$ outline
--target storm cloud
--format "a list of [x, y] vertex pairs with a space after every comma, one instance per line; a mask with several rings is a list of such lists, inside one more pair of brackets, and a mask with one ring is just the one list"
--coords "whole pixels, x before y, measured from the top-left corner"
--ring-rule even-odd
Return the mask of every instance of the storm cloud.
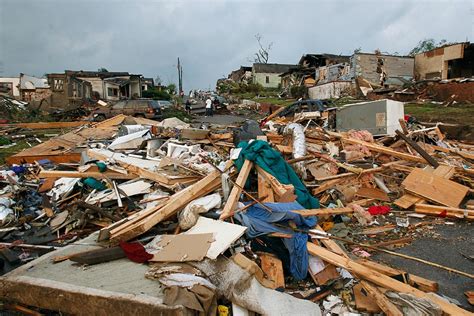
[[99, 1], [85, 0], [0, 0], [0, 48], [1, 76], [17, 76], [20, 72], [40, 76], [46, 73], [73, 70], [96, 70], [102, 66], [110, 71], [125, 71], [155, 78], [158, 74], [165, 84], [177, 81], [176, 60], [180, 57], [183, 67], [185, 89], [214, 87], [216, 81], [241, 65], [251, 64], [247, 60], [257, 51], [256, 33], [262, 34], [264, 43], [273, 43], [269, 62], [282, 63], [297, 63], [303, 53], [316, 53], [351, 54], [356, 48], [369, 53], [379, 49], [384, 52], [405, 54], [424, 38], [446, 39], [450, 42], [472, 40], [474, 23], [474, 1], [295, 1], [260, 0], [249, 1], [203, 0], [134, 1], [122, 0]]

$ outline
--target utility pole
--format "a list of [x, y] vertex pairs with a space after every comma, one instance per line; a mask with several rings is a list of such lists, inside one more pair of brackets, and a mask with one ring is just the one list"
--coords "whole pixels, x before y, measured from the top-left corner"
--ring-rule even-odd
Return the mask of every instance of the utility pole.
[[179, 96], [181, 96], [183, 92], [182, 79], [182, 77], [183, 73], [182, 68], [179, 57], [178, 58], [178, 62], [177, 66], [178, 74], [178, 90]]

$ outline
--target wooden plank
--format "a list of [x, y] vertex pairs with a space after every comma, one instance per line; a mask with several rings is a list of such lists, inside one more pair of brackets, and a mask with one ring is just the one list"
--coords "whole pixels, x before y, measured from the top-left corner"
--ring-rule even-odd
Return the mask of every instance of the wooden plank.
[[[175, 214], [186, 205], [193, 200], [205, 195], [213, 191], [221, 185], [221, 172], [215, 170], [201, 180], [171, 196], [166, 205], [159, 205], [147, 211], [147, 216], [143, 219], [134, 220], [127, 222], [128, 228], [116, 235], [112, 234], [111, 239], [118, 241], [124, 241], [134, 238], [147, 231], [163, 220]], [[226, 165], [226, 169], [230, 167], [231, 163], [229, 160]], [[115, 228], [119, 229], [120, 227]]]
[[291, 202], [295, 201], [297, 197], [294, 193], [294, 189], [293, 185], [286, 185], [282, 184], [273, 176], [258, 166], [256, 166], [258, 174], [262, 176], [264, 180], [268, 182], [271, 186], [275, 197], [275, 201], [280, 202]]
[[365, 291], [361, 283], [357, 283], [353, 288], [353, 291], [356, 308], [358, 311], [370, 313], [377, 313], [382, 312], [380, 308], [376, 303], [374, 299], [368, 295], [367, 291]]
[[[365, 259], [360, 258], [355, 261], [369, 268], [384, 274], [388, 276], [405, 275], [407, 274], [405, 271], [388, 266], [371, 260]], [[408, 274], [407, 280], [408, 278], [408, 283], [414, 287], [426, 292], [437, 292], [439, 288], [438, 283], [434, 281], [412, 274]]]
[[446, 217], [461, 219], [474, 220], [474, 210], [463, 209], [443, 206], [438, 206], [426, 204], [415, 204], [415, 212], [417, 213], [438, 216], [445, 214]]
[[469, 190], [467, 187], [450, 180], [434, 175], [432, 173], [416, 168], [405, 178], [402, 184], [407, 191], [423, 197], [443, 205], [454, 207], [458, 207], [461, 202]]
[[269, 279], [274, 285], [273, 289], [280, 288], [285, 288], [285, 283], [283, 270], [282, 261], [272, 254], [266, 253], [258, 253], [261, 261], [261, 269], [265, 274], [267, 279]]
[[422, 148], [415, 142], [398, 130], [394, 132], [401, 138], [416, 151], [431, 165], [435, 168], [439, 166], [439, 163]]
[[316, 195], [325, 191], [340, 183], [344, 182], [347, 179], [343, 178], [338, 178], [340, 179], [329, 180], [325, 182], [318, 187], [312, 190], [313, 195]]
[[385, 154], [404, 160], [418, 162], [422, 163], [426, 163], [426, 160], [421, 157], [416, 156], [409, 154], [396, 151], [387, 147], [372, 143], [367, 142], [360, 140], [348, 137], [343, 136], [340, 134], [331, 132], [328, 134], [332, 134], [341, 138], [343, 142], [353, 144], [357, 144], [365, 146], [371, 151]]
[[80, 161], [81, 157], [81, 153], [67, 153], [49, 154], [27, 155], [21, 155], [21, 152], [17, 154], [6, 158], [5, 161], [9, 164], [16, 164], [31, 163], [35, 163], [35, 162], [43, 159], [47, 159], [55, 163], [76, 163]]
[[16, 127], [32, 129], [53, 129], [70, 128], [77, 127], [90, 124], [92, 122], [88, 121], [75, 121], [71, 122], [46, 122], [26, 123], [4, 124], [0, 124], [0, 127], [11, 127], [15, 128]]
[[[272, 188], [270, 184], [266, 181], [265, 180], [262, 175], [258, 173], [257, 175], [258, 185], [258, 194], [259, 200], [266, 203], [267, 202], [275, 202], [273, 189]], [[264, 198], [264, 199], [261, 198], [265, 197]]]
[[364, 280], [360, 282], [364, 288], [385, 314], [391, 316], [403, 316], [403, 313], [375, 286], [368, 282]]
[[59, 178], [63, 177], [68, 178], [84, 178], [91, 177], [101, 179], [107, 179], [105, 178], [114, 179], [134, 179], [138, 177], [137, 175], [133, 174], [124, 174], [116, 172], [107, 171], [103, 172], [87, 171], [83, 172], [73, 171], [66, 171], [46, 170], [42, 170], [38, 175], [39, 178]]
[[379, 272], [366, 267], [350, 259], [334, 253], [329, 250], [311, 243], [307, 243], [307, 247], [310, 254], [318, 256], [323, 260], [346, 269], [350, 272], [356, 274], [359, 278], [367, 280], [377, 285], [397, 292], [408, 293], [420, 298], [428, 299], [438, 305], [446, 314], [455, 316], [462, 315], [472, 315], [471, 313], [443, 299], [443, 298], [428, 294], [409, 285], [398, 281]]
[[[411, 194], [407, 193], [401, 197], [393, 203], [401, 208], [406, 209], [417, 203], [423, 203], [423, 199]], [[442, 177], [446, 179], [449, 179], [453, 176], [455, 172], [455, 168], [451, 166], [443, 165], [439, 165], [433, 172], [433, 174]]]
[[375, 199], [377, 200], [389, 202], [391, 200], [390, 199], [387, 194], [383, 191], [379, 189], [375, 188], [358, 188], [360, 189], [356, 192], [356, 196], [360, 196], [361, 197]]
[[334, 265], [330, 264], [326, 264], [326, 265], [323, 270], [319, 272], [314, 274], [310, 274], [312, 278], [317, 285], [324, 285], [328, 283], [330, 281], [336, 279], [340, 277], [340, 275], [337, 271]]
[[293, 213], [296, 213], [301, 215], [305, 217], [308, 216], [325, 216], [334, 215], [345, 214], [349, 214], [354, 212], [352, 208], [347, 207], [343, 207], [341, 208], [336, 208], [316, 209], [292, 210]]
[[246, 159], [241, 169], [233, 187], [230, 193], [226, 203], [224, 207], [220, 216], [220, 219], [224, 219], [230, 216], [234, 210], [236, 205], [239, 200], [243, 188], [246, 182], [250, 172], [253, 166], [252, 162]]

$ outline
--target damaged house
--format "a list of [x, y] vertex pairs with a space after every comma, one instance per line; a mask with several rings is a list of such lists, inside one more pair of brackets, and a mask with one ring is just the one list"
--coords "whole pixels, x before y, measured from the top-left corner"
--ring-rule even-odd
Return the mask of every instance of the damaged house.
[[19, 77], [0, 77], [0, 95], [2, 95], [15, 98], [19, 98], [20, 96], [19, 85], [20, 81]]
[[266, 88], [277, 88], [281, 86], [282, 82], [282, 78], [280, 75], [288, 71], [292, 68], [294, 68], [298, 65], [282, 64], [276, 64], [254, 63], [252, 67], [252, 82], [255, 84], [259, 84]]
[[248, 83], [251, 81], [252, 77], [252, 67], [248, 66], [241, 66], [240, 68], [231, 72], [228, 76], [228, 78], [237, 83]]
[[415, 55], [415, 76], [416, 80], [433, 79], [437, 78], [442, 79], [448, 79], [464, 77], [472, 77], [474, 73], [474, 44], [467, 42], [465, 42], [442, 47]]
[[48, 81], [52, 87], [51, 104], [56, 107], [65, 107], [69, 105], [77, 105], [81, 104], [87, 99], [91, 98], [96, 100], [113, 101], [117, 101], [123, 99], [140, 98], [142, 94], [142, 76], [129, 74], [128, 72], [107, 72], [85, 71], [75, 71], [67, 70], [63, 73], [48, 74]]
[[384, 55], [379, 52], [373, 53], [364, 53], [356, 52], [350, 58], [349, 63], [345, 62], [317, 68], [315, 72], [315, 76], [317, 80], [316, 86], [309, 88], [308, 93], [310, 98], [315, 99], [322, 99], [337, 98], [345, 93], [350, 94], [354, 94], [354, 89], [359, 88], [360, 93], [364, 95], [377, 88], [387, 88], [400, 87], [409, 82], [413, 79], [414, 58], [410, 57], [389, 55]]
[[319, 74], [316, 73], [316, 70], [323, 67], [327, 67], [331, 65], [345, 63], [349, 63], [349, 56], [344, 56], [329, 54], [306, 54], [301, 57], [297, 66], [293, 68], [281, 75], [282, 79], [282, 88], [287, 89], [293, 86], [299, 86], [312, 87], [317, 83]]
[[44, 107], [44, 105], [49, 103], [51, 92], [47, 79], [43, 78], [39, 78], [21, 73], [20, 75], [19, 82], [20, 82], [19, 87], [20, 97], [22, 101], [29, 102], [30, 105], [37, 108]]

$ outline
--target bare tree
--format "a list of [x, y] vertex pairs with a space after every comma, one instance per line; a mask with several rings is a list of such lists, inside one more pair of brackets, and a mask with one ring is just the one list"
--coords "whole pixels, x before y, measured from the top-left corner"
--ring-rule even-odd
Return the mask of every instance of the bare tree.
[[262, 42], [263, 36], [258, 33], [255, 36], [255, 37], [259, 46], [258, 53], [257, 51], [254, 55], [255, 57], [247, 59], [251, 62], [260, 63], [268, 63], [269, 55], [269, 53], [273, 45], [273, 42], [271, 42], [267, 45], [265, 46]]

